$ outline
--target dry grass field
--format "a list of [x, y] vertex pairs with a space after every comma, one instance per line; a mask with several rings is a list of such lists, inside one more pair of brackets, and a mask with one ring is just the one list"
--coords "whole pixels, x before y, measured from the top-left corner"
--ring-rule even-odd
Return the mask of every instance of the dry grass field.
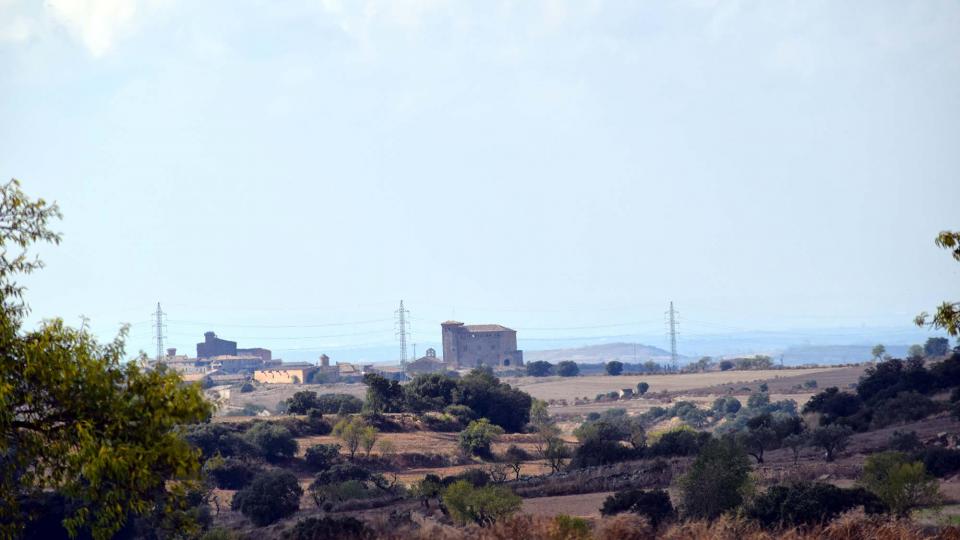
[[648, 375], [626, 375], [614, 377], [603, 375], [595, 375], [565, 378], [556, 376], [537, 378], [532, 377], [506, 378], [503, 381], [530, 394], [534, 397], [545, 400], [559, 400], [564, 399], [571, 403], [576, 398], [588, 397], [592, 399], [598, 394], [617, 390], [623, 388], [635, 388], [638, 382], [645, 381], [650, 385], [649, 393], [672, 392], [684, 392], [696, 389], [723, 385], [737, 387], [784, 378], [816, 379], [831, 372], [848, 368], [823, 367], [803, 369], [713, 372], [689, 374]]

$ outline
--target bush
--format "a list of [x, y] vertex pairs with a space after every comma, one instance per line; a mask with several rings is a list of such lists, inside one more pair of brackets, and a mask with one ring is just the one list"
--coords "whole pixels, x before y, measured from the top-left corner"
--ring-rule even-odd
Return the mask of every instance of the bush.
[[898, 517], [908, 517], [911, 510], [916, 507], [936, 504], [939, 500], [939, 485], [937, 480], [928, 474], [922, 462], [910, 462], [905, 454], [897, 452], [884, 452], [868, 456], [865, 460], [860, 482], [864, 487], [873, 493]]
[[503, 486], [493, 486], [475, 487], [468, 482], [462, 480], [453, 483], [444, 491], [443, 498], [444, 503], [454, 520], [462, 524], [475, 523], [481, 526], [490, 526], [498, 520], [520, 511], [522, 500], [509, 489]]
[[914, 454], [915, 458], [922, 461], [927, 471], [937, 477], [941, 478], [949, 476], [960, 470], [960, 450], [947, 448], [936, 446], [930, 446], [922, 449]]
[[471, 468], [463, 471], [457, 474], [444, 477], [441, 482], [444, 487], [451, 485], [456, 482], [461, 481], [465, 481], [475, 487], [482, 487], [490, 484], [491, 478], [488, 472], [480, 468]]
[[550, 537], [565, 540], [587, 540], [591, 538], [589, 522], [585, 518], [574, 517], [564, 514], [554, 516], [553, 523], [556, 532]]
[[225, 457], [252, 457], [257, 455], [257, 449], [243, 438], [242, 433], [231, 425], [216, 423], [207, 423], [189, 426], [184, 437], [191, 445], [199, 449], [203, 457], [208, 458], [218, 454]]
[[637, 394], [642, 396], [643, 395], [649, 390], [649, 384], [641, 381], [637, 385]]
[[501, 427], [491, 424], [486, 418], [482, 418], [472, 422], [459, 434], [458, 443], [461, 450], [466, 454], [479, 456], [485, 458], [491, 458], [491, 452], [490, 448], [493, 440], [504, 432]]
[[440, 411], [454, 402], [454, 394], [458, 384], [457, 380], [445, 374], [434, 373], [436, 374], [423, 374], [415, 376], [404, 388], [407, 407], [413, 412], [419, 414], [426, 411]]
[[241, 393], [247, 393], [251, 392], [255, 389], [254, 388], [253, 384], [249, 382], [246, 382], [241, 385], [240, 390]]
[[363, 404], [362, 400], [354, 396], [347, 394], [322, 394], [317, 397], [310, 407], [304, 410], [305, 412], [311, 408], [319, 410], [322, 414], [353, 414], [358, 413], [362, 410]]
[[726, 371], [731, 369], [734, 367], [734, 363], [732, 361], [728, 360], [723, 360], [719, 362], [719, 367], [721, 371]]
[[530, 395], [500, 382], [498, 378], [493, 375], [492, 370], [479, 368], [473, 370], [459, 381], [457, 392], [458, 397], [457, 402], [471, 408], [481, 418], [487, 418], [491, 423], [502, 427], [505, 431], [513, 433], [522, 431], [529, 421], [532, 402]]
[[750, 462], [744, 450], [730, 439], [720, 440], [712, 439], [703, 446], [687, 474], [680, 479], [680, 487], [683, 513], [688, 517], [712, 520], [724, 513], [741, 505], [744, 491], [749, 482]]
[[804, 382], [803, 385], [804, 388], [813, 389], [817, 388], [818, 384], [816, 380], [812, 379]]
[[336, 444], [318, 444], [307, 448], [304, 458], [307, 465], [316, 471], [324, 471], [341, 461], [340, 456], [340, 445]]
[[566, 377], [571, 377], [579, 375], [580, 370], [578, 366], [575, 362], [571, 361], [562, 361], [557, 364], [556, 371], [559, 376]]
[[306, 414], [308, 410], [318, 408], [317, 396], [316, 392], [310, 391], [298, 391], [283, 403], [288, 414]]
[[266, 471], [257, 475], [250, 484], [236, 493], [231, 501], [231, 509], [240, 512], [258, 526], [264, 526], [295, 513], [299, 508], [299, 501], [303, 492], [294, 474], [287, 471]]
[[823, 449], [825, 453], [825, 458], [828, 462], [833, 461], [835, 454], [845, 449], [852, 434], [852, 430], [848, 426], [833, 425], [818, 427], [811, 432], [810, 441], [812, 446], [818, 447]]
[[878, 507], [880, 500], [862, 488], [844, 489], [826, 483], [797, 483], [789, 485], [773, 485], [764, 493], [756, 497], [748, 507], [745, 513], [748, 518], [755, 520], [766, 527], [795, 527], [826, 523], [848, 510], [863, 505], [869, 512]]
[[298, 445], [288, 428], [264, 422], [260, 422], [250, 428], [244, 436], [245, 440], [255, 447], [264, 459], [274, 462], [290, 458], [296, 453]]
[[361, 521], [352, 517], [328, 517], [318, 518], [314, 517], [298, 521], [296, 525], [283, 533], [283, 540], [313, 540], [331, 538], [350, 540], [365, 540], [375, 538], [374, 533]]
[[526, 373], [528, 376], [539, 377], [543, 377], [549, 375], [553, 369], [553, 365], [545, 361], [534, 361], [526, 364]]
[[689, 456], [697, 454], [706, 443], [711, 440], [711, 435], [707, 432], [698, 432], [689, 428], [678, 428], [662, 433], [649, 448], [649, 454], [653, 456]]
[[606, 499], [601, 508], [601, 515], [608, 516], [629, 511], [646, 517], [654, 528], [658, 527], [662, 522], [672, 518], [675, 512], [669, 496], [666, 491], [660, 489], [648, 491], [640, 489], [628, 489], [617, 492]]
[[608, 375], [615, 376], [620, 375], [623, 371], [624, 366], [622, 362], [613, 360], [605, 364], [605, 370]]
[[940, 405], [929, 398], [916, 392], [899, 392], [895, 397], [881, 401], [874, 406], [873, 421], [874, 427], [881, 428], [896, 423], [920, 420], [941, 410]]
[[225, 458], [215, 456], [206, 461], [203, 466], [203, 472], [207, 477], [211, 479], [218, 488], [236, 490], [248, 485], [255, 475], [256, 469], [245, 462], [239, 459], [231, 457]]
[[462, 426], [466, 426], [472, 421], [478, 419], [476, 412], [469, 407], [464, 405], [456, 405], [450, 405], [444, 408], [444, 413], [454, 417]]
[[893, 432], [890, 439], [889, 450], [904, 452], [911, 452], [920, 448], [922, 444], [915, 431], [904, 432], [898, 430]]

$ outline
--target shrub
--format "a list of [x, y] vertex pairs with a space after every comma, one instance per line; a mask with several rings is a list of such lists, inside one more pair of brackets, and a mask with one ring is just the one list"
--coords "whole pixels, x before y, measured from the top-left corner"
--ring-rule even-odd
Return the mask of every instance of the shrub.
[[960, 450], [947, 448], [936, 446], [930, 446], [922, 449], [914, 454], [915, 458], [922, 461], [927, 471], [937, 477], [943, 478], [951, 475], [960, 470]]
[[550, 537], [565, 540], [587, 540], [591, 537], [589, 523], [586, 519], [578, 517], [574, 517], [564, 514], [560, 514], [553, 517], [554, 532]]
[[534, 361], [526, 364], [526, 372], [527, 376], [542, 377], [549, 375], [553, 369], [553, 365], [545, 361]]
[[500, 382], [498, 378], [493, 375], [492, 370], [478, 368], [473, 370], [459, 381], [457, 391], [457, 402], [474, 410], [480, 418], [487, 418], [491, 423], [499, 426], [508, 432], [521, 432], [529, 421], [530, 410], [532, 402], [530, 395]]
[[444, 503], [454, 520], [462, 524], [475, 523], [483, 527], [490, 526], [498, 520], [517, 512], [521, 506], [522, 500], [509, 489], [503, 486], [493, 486], [475, 487], [466, 481], [460, 480], [452, 484], [444, 491], [443, 498]]
[[287, 412], [291, 414], [305, 414], [311, 409], [318, 408], [317, 392], [309, 391], [298, 391], [285, 401], [284, 404]]
[[472, 422], [459, 434], [458, 441], [459, 446], [466, 454], [479, 456], [485, 458], [491, 457], [491, 453], [490, 448], [493, 440], [504, 432], [501, 427], [491, 424], [486, 418], [482, 418]]
[[328, 469], [340, 461], [340, 450], [341, 448], [339, 444], [317, 444], [306, 449], [304, 458], [307, 465], [316, 471], [323, 471]]
[[748, 485], [751, 468], [749, 460], [743, 449], [729, 439], [721, 440], [712, 439], [703, 446], [687, 474], [680, 479], [681, 505], [684, 514], [691, 518], [714, 519], [723, 513], [740, 506], [743, 500], [743, 492]]
[[243, 437], [256, 448], [261, 456], [268, 461], [277, 461], [291, 457], [296, 453], [298, 445], [290, 431], [284, 427], [264, 422], [260, 422], [251, 427]]
[[649, 390], [649, 384], [641, 381], [637, 385], [637, 394], [642, 396], [643, 395]]
[[254, 388], [253, 384], [249, 382], [246, 382], [241, 385], [240, 389], [239, 389], [241, 393], [247, 393], [251, 392], [255, 389]]
[[874, 406], [873, 423], [875, 427], [884, 427], [893, 423], [913, 421], [922, 419], [941, 410], [940, 405], [929, 398], [916, 392], [899, 392], [895, 397], [881, 401]]
[[365, 481], [371, 477], [371, 473], [367, 470], [352, 463], [339, 463], [333, 465], [326, 470], [322, 471], [315, 476], [314, 483], [320, 485], [339, 483], [345, 482], [351, 480]]
[[240, 512], [258, 526], [265, 526], [287, 516], [291, 515], [299, 509], [299, 501], [303, 492], [294, 474], [287, 471], [266, 471], [257, 475], [250, 484], [236, 493], [231, 501], [231, 509]]
[[813, 389], [817, 388], [818, 384], [816, 380], [812, 379], [804, 382], [803, 385], [804, 388]]
[[355, 457], [356, 452], [364, 440], [369, 436], [367, 432], [374, 429], [365, 422], [363, 418], [357, 417], [341, 419], [333, 428], [333, 434], [342, 440], [346, 446], [351, 460]]
[[748, 518], [758, 521], [765, 527], [795, 527], [826, 523], [848, 510], [862, 505], [869, 511], [878, 507], [879, 501], [872, 494], [861, 488], [843, 489], [826, 483], [794, 483], [796, 484], [771, 486], [765, 493], [757, 496], [747, 508], [745, 514]]
[[666, 491], [660, 489], [648, 491], [640, 489], [627, 489], [616, 492], [605, 500], [601, 508], [601, 515], [608, 516], [629, 511], [646, 517], [654, 528], [658, 527], [662, 522], [672, 518], [675, 512], [669, 496]]
[[566, 377], [571, 377], [579, 375], [580, 370], [578, 366], [575, 362], [571, 361], [562, 361], [557, 364], [556, 371], [559, 376]]
[[719, 367], [721, 371], [726, 371], [731, 369], [734, 367], [734, 363], [732, 361], [728, 360], [723, 360], [719, 362]]
[[328, 538], [332, 538], [348, 540], [365, 540], [374, 538], [374, 533], [361, 521], [352, 517], [327, 517], [318, 518], [313, 517], [298, 521], [296, 525], [283, 533], [282, 538], [286, 540], [314, 540]]
[[821, 425], [827, 425], [835, 422], [838, 418], [852, 415], [858, 411], [862, 405], [861, 399], [856, 395], [846, 392], [842, 392], [836, 387], [830, 387], [812, 397], [803, 407], [803, 413], [820, 413], [822, 416], [820, 422]]
[[447, 406], [443, 409], [444, 413], [454, 417], [462, 426], [466, 426], [472, 421], [477, 419], [477, 414], [470, 407], [463, 405], [455, 404]]
[[236, 490], [248, 485], [256, 472], [255, 468], [241, 460], [233, 457], [223, 458], [215, 456], [206, 461], [203, 466], [203, 472], [207, 477], [211, 479], [218, 488]]
[[257, 455], [257, 449], [243, 438], [242, 434], [233, 426], [219, 423], [208, 423], [194, 425], [187, 428], [185, 438], [190, 444], [199, 449], [204, 457], [208, 458], [218, 454], [225, 457], [235, 456], [233, 457], [253, 456]]
[[860, 480], [861, 485], [873, 493], [898, 517], [907, 517], [912, 509], [919, 506], [935, 504], [939, 501], [939, 485], [936, 479], [928, 474], [922, 462], [910, 462], [905, 454], [897, 452], [883, 452], [868, 456], [864, 463], [863, 471]]
[[751, 394], [748, 399], [747, 406], [750, 409], [755, 409], [763, 407], [770, 403], [769, 394], [762, 392], [757, 392]]
[[605, 370], [608, 375], [615, 376], [619, 375], [622, 373], [624, 366], [622, 362], [614, 360], [606, 363], [605, 366]]
[[904, 452], [911, 452], [920, 448], [922, 444], [915, 431], [903, 432], [896, 429], [891, 436], [890, 441], [888, 446], [890, 450]]
[[444, 477], [441, 481], [444, 487], [448, 486], [458, 481], [465, 481], [475, 487], [482, 487], [490, 484], [491, 478], [488, 472], [481, 468], [471, 468], [454, 475]]
[[650, 455], [657, 456], [689, 456], [697, 454], [700, 450], [711, 438], [710, 432], [698, 432], [687, 427], [670, 430], [659, 435], [656, 440], [649, 448]]

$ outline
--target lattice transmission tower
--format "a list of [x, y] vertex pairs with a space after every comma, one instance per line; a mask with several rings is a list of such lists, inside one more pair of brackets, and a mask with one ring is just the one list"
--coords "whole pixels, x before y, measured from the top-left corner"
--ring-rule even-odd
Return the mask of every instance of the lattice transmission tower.
[[671, 364], [674, 371], [678, 369], [677, 339], [679, 322], [678, 320], [679, 312], [675, 309], [672, 300], [669, 305], [669, 310], [664, 314], [667, 318], [668, 332], [669, 332], [671, 347]]
[[166, 327], [165, 318], [166, 314], [162, 311], [160, 303], [158, 301], [155, 313], [153, 314], [154, 322], [154, 337], [156, 341], [156, 361], [161, 361], [164, 356], [164, 343]]
[[396, 319], [396, 335], [400, 342], [401, 351], [400, 360], [401, 368], [405, 368], [407, 360], [407, 341], [410, 335], [407, 329], [409, 323], [408, 319], [409, 311], [405, 309], [403, 300], [400, 301], [399, 309], [395, 311]]

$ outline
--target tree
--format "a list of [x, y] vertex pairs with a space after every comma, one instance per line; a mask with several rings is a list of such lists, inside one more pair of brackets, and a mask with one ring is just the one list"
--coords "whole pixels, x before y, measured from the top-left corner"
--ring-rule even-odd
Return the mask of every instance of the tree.
[[835, 424], [819, 427], [811, 431], [810, 442], [812, 445], [823, 449], [825, 453], [825, 459], [829, 462], [833, 461], [835, 454], [845, 449], [852, 434], [852, 430], [847, 426]]
[[[944, 301], [937, 309], [929, 324], [932, 328], [943, 329], [951, 336], [960, 338], [960, 302]], [[960, 232], [942, 231], [935, 240], [935, 244], [939, 247], [950, 250], [954, 259], [960, 262]], [[925, 326], [930, 318], [929, 313], [923, 312], [915, 318], [915, 323], [919, 326]]]
[[340, 455], [340, 445], [336, 444], [317, 444], [307, 448], [304, 457], [305, 461], [309, 467], [316, 471], [323, 471], [328, 469], [341, 460]]
[[479, 456], [485, 458], [489, 458], [491, 454], [490, 448], [493, 441], [496, 437], [504, 433], [503, 429], [491, 423], [486, 418], [482, 418], [472, 422], [458, 435], [458, 445], [466, 454]]
[[908, 517], [911, 510], [915, 507], [936, 504], [939, 500], [939, 489], [937, 480], [928, 474], [922, 462], [910, 462], [904, 454], [897, 452], [884, 452], [867, 456], [859, 483], [873, 493], [899, 517]]
[[317, 397], [315, 408], [324, 414], [341, 414], [339, 415], [353, 414], [361, 412], [363, 405], [363, 401], [354, 396], [346, 394], [322, 394]]
[[914, 344], [909, 347], [907, 354], [908, 358], [923, 358], [925, 355], [925, 351], [924, 347], [918, 344]]
[[822, 414], [820, 422], [822, 426], [834, 423], [837, 419], [852, 415], [859, 411], [862, 405], [862, 401], [857, 395], [846, 392], [842, 392], [836, 387], [830, 387], [812, 397], [804, 406], [802, 410], [803, 414], [812, 413], [818, 413]]
[[[312, 391], [298, 391], [285, 401], [286, 409], [289, 414], [305, 414], [312, 409], [319, 408], [319, 404], [317, 400], [317, 393]], [[324, 411], [323, 412], [334, 413], [337, 411]]]
[[544, 451], [544, 457], [553, 472], [560, 472], [567, 460], [572, 456], [569, 448], [564, 440], [558, 437], [552, 437], [547, 442]]
[[404, 388], [406, 398], [407, 408], [418, 414], [428, 411], [440, 411], [454, 403], [454, 395], [457, 388], [457, 381], [446, 374], [435, 373], [416, 375]]
[[932, 337], [927, 339], [923, 349], [926, 356], [931, 357], [935, 357], [944, 356], [948, 354], [950, 347], [948, 339], [943, 337]]
[[624, 512], [632, 512], [648, 518], [651, 526], [655, 529], [663, 522], [673, 517], [675, 513], [668, 493], [661, 489], [652, 490], [634, 489], [625, 489], [608, 496], [604, 501], [601, 508], [601, 515], [609, 516]]
[[455, 401], [459, 404], [468, 406], [481, 418], [487, 418], [492, 424], [496, 424], [508, 432], [521, 432], [529, 421], [532, 399], [530, 395], [501, 382], [489, 369], [478, 368], [473, 370], [459, 381], [454, 397]]
[[465, 480], [459, 480], [450, 485], [443, 494], [443, 501], [454, 520], [462, 524], [475, 523], [483, 527], [493, 525], [496, 521], [519, 511], [523, 500], [505, 486], [491, 486], [475, 487]]
[[878, 344], [872, 348], [871, 353], [874, 360], [879, 360], [886, 354], [886, 349], [884, 345]]
[[244, 438], [257, 449], [260, 455], [268, 461], [274, 462], [293, 457], [298, 448], [298, 443], [289, 430], [285, 427], [265, 422], [258, 422], [245, 433]]
[[719, 362], [719, 367], [721, 371], [727, 371], [733, 368], [735, 364], [732, 361], [728, 360], [723, 360]]
[[199, 452], [186, 442], [177, 427], [206, 420], [212, 411], [197, 385], [184, 385], [176, 373], [162, 369], [144, 371], [137, 360], [128, 362], [125, 351], [126, 326], [112, 342], [100, 345], [88, 331], [69, 328], [60, 318], [44, 322], [34, 331], [22, 329], [28, 309], [17, 277], [42, 269], [43, 263], [29, 253], [33, 243], [59, 243], [61, 237], [49, 227], [61, 215], [58, 207], [41, 199], [30, 200], [15, 179], [0, 187], [0, 457], [0, 537], [18, 537], [29, 519], [19, 505], [31, 496], [54, 492], [76, 502], [64, 514], [63, 526], [74, 536], [87, 529], [96, 540], [112, 537], [132, 515], [143, 515], [184, 500], [187, 483], [199, 481]]
[[579, 375], [580, 370], [578, 366], [575, 362], [571, 361], [562, 361], [557, 364], [556, 371], [559, 376], [564, 377], [571, 377]]
[[545, 361], [534, 361], [526, 364], [526, 373], [528, 376], [541, 377], [549, 375], [553, 369], [553, 365]]
[[757, 496], [746, 509], [745, 515], [769, 528], [780, 527], [799, 527], [827, 523], [846, 511], [859, 506], [864, 506], [869, 512], [880, 506], [875, 496], [860, 488], [839, 488], [830, 484], [799, 482], [790, 484], [771, 486], [766, 492]]
[[637, 385], [637, 394], [642, 396], [643, 395], [649, 390], [649, 384], [641, 381]]
[[303, 491], [295, 475], [289, 471], [279, 470], [274, 470], [259, 473], [249, 485], [236, 493], [231, 502], [231, 510], [239, 511], [256, 525], [262, 527], [295, 513], [299, 508], [299, 504]]
[[239, 489], [247, 485], [252, 479], [255, 473], [255, 469], [245, 462], [235, 458], [223, 458], [219, 456], [214, 456], [206, 461], [203, 466], [203, 472], [205, 476], [213, 481], [214, 485], [221, 489]]
[[695, 366], [698, 371], [704, 372], [708, 370], [713, 363], [712, 357], [708, 356], [703, 356], [696, 362]]
[[363, 382], [367, 387], [365, 405], [372, 413], [381, 413], [386, 412], [390, 413], [403, 411], [404, 401], [405, 396], [403, 388], [397, 380], [389, 380], [378, 374], [372, 373], [368, 373], [363, 376]]
[[809, 434], [805, 432], [793, 434], [784, 438], [783, 443], [784, 446], [791, 449], [794, 460], [794, 466], [798, 463], [800, 454], [803, 448], [809, 444]]
[[341, 419], [334, 427], [332, 433], [343, 441], [349, 453], [350, 460], [353, 460], [355, 455], [363, 440], [364, 432], [368, 426], [366, 422], [359, 417]]
[[507, 463], [513, 470], [515, 474], [515, 480], [519, 480], [521, 468], [523, 463], [530, 458], [529, 454], [521, 448], [515, 445], [510, 445], [506, 451], [504, 457]]
[[624, 367], [622, 362], [614, 360], [606, 363], [605, 370], [608, 375], [615, 376], [620, 375], [622, 372]]
[[750, 462], [742, 448], [730, 439], [720, 440], [712, 439], [703, 447], [686, 475], [681, 478], [681, 508], [687, 517], [713, 520], [723, 513], [741, 505], [745, 489], [749, 483]]
[[369, 457], [372, 450], [376, 443], [379, 433], [379, 431], [374, 427], [368, 425], [362, 430], [360, 440], [361, 445], [365, 451], [366, 457]]

